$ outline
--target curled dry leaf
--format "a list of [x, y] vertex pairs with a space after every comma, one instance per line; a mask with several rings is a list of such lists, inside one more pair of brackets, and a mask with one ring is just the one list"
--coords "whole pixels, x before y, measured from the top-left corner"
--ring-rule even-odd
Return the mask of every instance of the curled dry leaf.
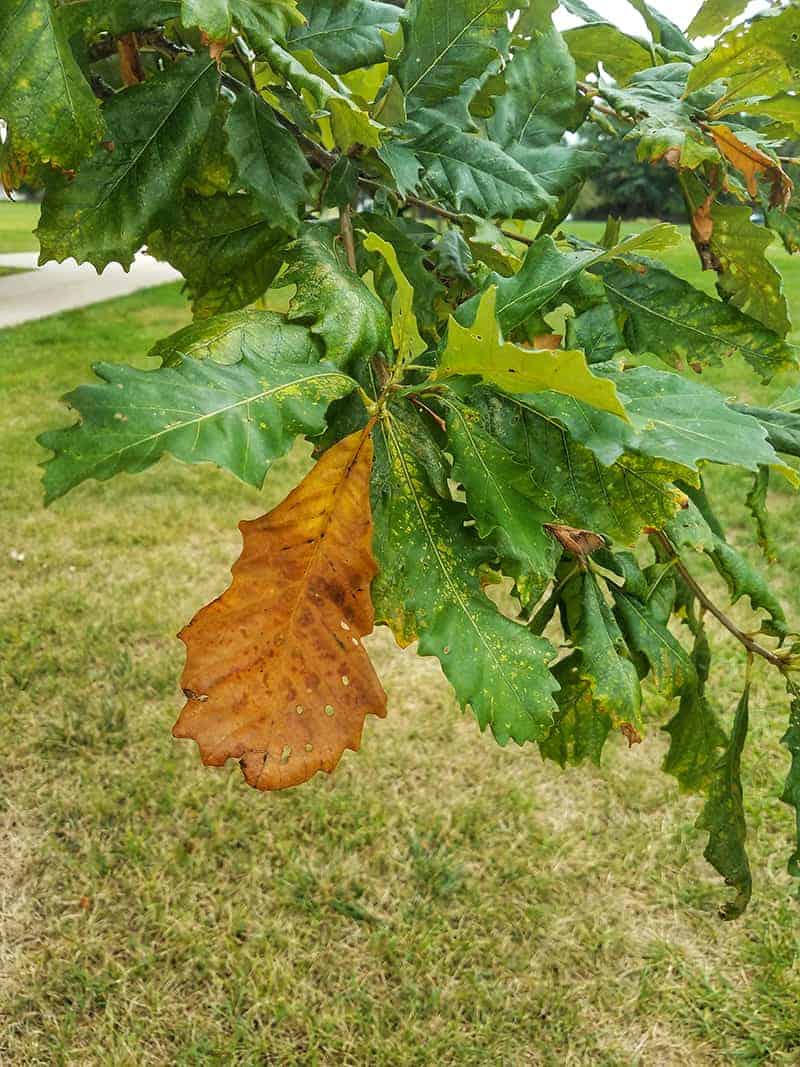
[[544, 524], [544, 529], [568, 551], [575, 556], [582, 558], [604, 547], [606, 543], [603, 537], [592, 531], [579, 529], [561, 524]]
[[748, 192], [752, 198], [758, 194], [756, 176], [761, 172], [771, 182], [770, 206], [786, 208], [792, 195], [793, 182], [782, 168], [779, 162], [759, 149], [740, 140], [727, 125], [721, 124], [709, 127], [709, 131], [719, 150], [728, 161], [744, 175]]
[[374, 629], [370, 585], [376, 569], [371, 549], [372, 533], [369, 488], [372, 459], [371, 426], [330, 447], [296, 489], [274, 510], [255, 520], [241, 523], [243, 551], [232, 569], [233, 581], [224, 594], [201, 610], [179, 636], [188, 650], [182, 685], [188, 698], [172, 734], [197, 740], [204, 763], [217, 766], [238, 757], [248, 783], [261, 790], [299, 785], [320, 770], [332, 772], [345, 748], [358, 750], [366, 714], [386, 715], [386, 697], [360, 639]]

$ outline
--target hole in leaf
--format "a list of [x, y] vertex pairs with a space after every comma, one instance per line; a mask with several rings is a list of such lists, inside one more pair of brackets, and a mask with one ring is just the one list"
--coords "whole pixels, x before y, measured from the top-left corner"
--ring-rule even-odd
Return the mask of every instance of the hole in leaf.
[[334, 707], [329, 704], [325, 706], [325, 714], [332, 716], [334, 713]]

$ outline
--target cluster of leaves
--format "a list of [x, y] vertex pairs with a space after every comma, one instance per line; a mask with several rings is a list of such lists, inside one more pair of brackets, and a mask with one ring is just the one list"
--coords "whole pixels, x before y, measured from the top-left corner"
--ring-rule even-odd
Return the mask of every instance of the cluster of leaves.
[[[706, 856], [735, 891], [723, 914], [739, 915], [751, 893], [739, 767], [747, 735], [749, 661], [759, 656], [783, 672], [792, 695], [786, 801], [800, 813], [800, 709], [789, 623], [766, 581], [728, 541], [703, 488], [704, 466], [725, 463], [753, 472], [748, 502], [766, 547], [766, 495], [772, 474], [798, 481], [785, 456], [800, 456], [800, 392], [795, 385], [775, 407], [734, 406], [692, 373], [740, 357], [762, 382], [798, 366], [781, 278], [764, 253], [774, 230], [792, 252], [800, 248], [800, 208], [778, 147], [800, 131], [800, 8], [788, 3], [726, 31], [745, 6], [741, 0], [708, 0], [686, 34], [643, 0], [630, 0], [647, 24], [648, 40], [626, 35], [578, 0], [562, 3], [582, 24], [561, 34], [552, 22], [557, 0], [410, 0], [405, 8], [367, 0], [1, 0], [0, 114], [8, 123], [0, 157], [4, 183], [42, 185], [41, 258], [129, 264], [142, 245], [182, 271], [196, 321], [154, 347], [158, 370], [100, 364], [97, 381], [67, 396], [80, 421], [44, 434], [48, 502], [85, 480], [143, 471], [165, 453], [187, 462], [213, 462], [256, 487], [299, 434], [314, 441], [319, 462], [281, 506], [242, 529], [244, 546], [230, 588], [186, 627], [185, 706], [174, 733], [197, 740], [206, 764], [239, 758], [248, 781], [261, 789], [298, 784], [358, 746], [366, 714], [385, 715], [386, 702], [361, 641], [377, 621], [440, 662], [460, 701], [501, 744], [533, 742], [559, 764], [599, 759], [608, 735], [619, 731], [633, 744], [668, 704], [666, 771], [706, 798], [699, 823], [709, 834]], [[604, 155], [571, 135], [589, 122], [623, 132], [641, 160], [675, 168], [703, 266], [717, 273], [719, 300], [670, 273], [657, 257], [680, 236], [665, 222], [624, 240], [612, 221], [598, 246], [577, 239], [562, 227], [584, 181], [604, 166]], [[746, 693], [728, 724], [707, 692], [710, 651], [703, 620], [710, 612], [745, 646], [748, 661]], [[699, 553], [763, 616], [761, 635], [745, 634], [706, 594], [690, 571]], [[698, 34], [716, 36], [708, 50], [692, 44]], [[800, 876], [800, 835], [789, 869]], [[755, 204], [769, 228], [750, 221]]]

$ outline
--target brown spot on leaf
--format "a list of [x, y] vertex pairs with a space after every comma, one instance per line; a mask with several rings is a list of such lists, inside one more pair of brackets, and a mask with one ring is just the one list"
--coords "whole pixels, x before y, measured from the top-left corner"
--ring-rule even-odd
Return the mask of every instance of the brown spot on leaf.
[[634, 746], [632, 745], [642, 743], [642, 737], [637, 730], [631, 723], [623, 722], [620, 726], [620, 731], [628, 742], [629, 749]]

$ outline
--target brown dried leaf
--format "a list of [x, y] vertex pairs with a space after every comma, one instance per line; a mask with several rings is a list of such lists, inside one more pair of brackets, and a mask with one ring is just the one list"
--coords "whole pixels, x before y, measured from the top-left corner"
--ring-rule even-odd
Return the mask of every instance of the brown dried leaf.
[[182, 685], [188, 698], [172, 734], [197, 740], [203, 762], [220, 767], [230, 758], [239, 758], [247, 783], [262, 790], [298, 785], [320, 770], [332, 772], [345, 748], [358, 750], [366, 714], [386, 715], [386, 697], [360, 640], [374, 628], [370, 584], [377, 569], [371, 551], [372, 529], [369, 489], [373, 449], [369, 427], [346, 438], [325, 452], [300, 485], [276, 509], [253, 521], [240, 523], [243, 539], [242, 554], [232, 568], [233, 582], [223, 595], [202, 609], [180, 635], [188, 650]]
[[719, 124], [708, 128], [718, 148], [728, 161], [744, 175], [748, 191], [751, 197], [757, 196], [757, 175], [762, 172], [771, 184], [770, 206], [787, 207], [792, 194], [793, 183], [777, 161], [762, 151], [741, 141], [727, 125]]
[[561, 345], [562, 339], [562, 335], [553, 333], [536, 335], [533, 341], [533, 348], [537, 350], [557, 350]]
[[577, 557], [584, 557], [606, 546], [603, 538], [592, 531], [575, 528], [561, 524], [544, 524], [544, 528], [569, 552]]
[[138, 48], [137, 35], [132, 31], [119, 37], [117, 41], [117, 48], [120, 65], [120, 77], [126, 88], [140, 83], [145, 80]]

